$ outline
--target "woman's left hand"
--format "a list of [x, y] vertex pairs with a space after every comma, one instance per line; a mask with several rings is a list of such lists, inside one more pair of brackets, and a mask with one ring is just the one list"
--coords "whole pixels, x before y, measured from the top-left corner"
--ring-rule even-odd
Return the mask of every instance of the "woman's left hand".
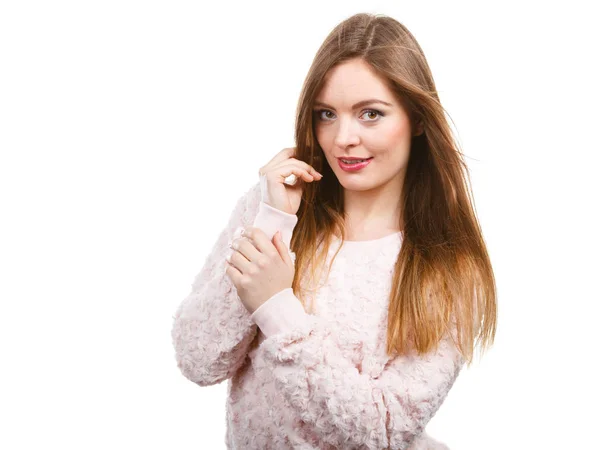
[[294, 275], [294, 263], [286, 246], [280, 238], [280, 232], [276, 233], [271, 241], [259, 227], [248, 227], [240, 238], [235, 239], [232, 243], [233, 252], [228, 262], [226, 273], [236, 286], [239, 297], [250, 314], [277, 293], [292, 286]]

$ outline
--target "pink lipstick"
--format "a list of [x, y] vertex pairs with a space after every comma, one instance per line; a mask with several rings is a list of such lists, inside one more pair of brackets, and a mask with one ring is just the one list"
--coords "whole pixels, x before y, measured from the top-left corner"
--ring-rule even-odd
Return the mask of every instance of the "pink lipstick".
[[372, 157], [366, 159], [361, 162], [353, 163], [347, 163], [343, 161], [343, 159], [347, 161], [356, 160], [360, 161], [360, 158], [338, 158], [338, 162], [341, 169], [345, 171], [357, 171], [362, 169], [368, 165], [373, 158]]

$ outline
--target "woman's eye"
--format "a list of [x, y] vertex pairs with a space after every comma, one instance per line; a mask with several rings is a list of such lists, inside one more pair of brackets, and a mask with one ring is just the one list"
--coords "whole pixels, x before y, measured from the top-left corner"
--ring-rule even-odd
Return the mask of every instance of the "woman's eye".
[[[385, 116], [384, 115], [381, 111], [370, 109], [371, 110], [366, 110], [361, 116], [365, 115], [369, 115], [369, 117], [371, 117], [376, 116], [371, 120], [365, 120], [368, 122], [373, 122], [377, 120], [377, 115], [381, 117]], [[327, 118], [324, 118], [323, 113], [333, 114], [331, 111], [322, 109], [315, 112], [317, 113], [319, 119], [323, 121], [328, 121], [331, 119]]]
[[[323, 119], [322, 113], [331, 113], [331, 111], [325, 110], [318, 110], [317, 112], [318, 116], [322, 121]], [[327, 120], [329, 119], [324, 119]]]
[[381, 116], [383, 116], [383, 115], [380, 111], [376, 110], [368, 110], [364, 112], [366, 113], [364, 114], [373, 114]]

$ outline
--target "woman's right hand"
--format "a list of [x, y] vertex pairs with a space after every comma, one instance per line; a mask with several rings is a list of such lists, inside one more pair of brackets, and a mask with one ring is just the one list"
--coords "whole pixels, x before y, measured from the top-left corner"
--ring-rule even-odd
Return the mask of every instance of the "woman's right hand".
[[[262, 201], [272, 207], [280, 210], [289, 214], [296, 214], [300, 205], [304, 183], [322, 180], [322, 175], [315, 170], [311, 165], [292, 157], [295, 151], [295, 147], [282, 149], [269, 163], [259, 169], [261, 196]], [[293, 185], [284, 184], [285, 179], [292, 174], [296, 176], [297, 182]]]

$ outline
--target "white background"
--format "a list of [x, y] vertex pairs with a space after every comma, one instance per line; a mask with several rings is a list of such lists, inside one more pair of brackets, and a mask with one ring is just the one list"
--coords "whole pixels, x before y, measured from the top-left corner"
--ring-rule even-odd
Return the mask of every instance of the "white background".
[[589, 2], [512, 2], [344, 1], [330, 2], [22, 1], [0, 3], [0, 76], [1, 320], [0, 447], [4, 449], [67, 449], [224, 449], [226, 383], [202, 389], [183, 377], [176, 366], [170, 334], [172, 318], [240, 196], [257, 181], [257, 171], [279, 150], [293, 145], [293, 119], [301, 85], [318, 46], [336, 24], [358, 11], [388, 14], [406, 25], [422, 45], [470, 168], [477, 211], [497, 277], [499, 310], [496, 345], [460, 375], [444, 404], [428, 425], [428, 432], [455, 450], [600, 448], [598, 441], [598, 259], [598, 100], [598, 26]]

